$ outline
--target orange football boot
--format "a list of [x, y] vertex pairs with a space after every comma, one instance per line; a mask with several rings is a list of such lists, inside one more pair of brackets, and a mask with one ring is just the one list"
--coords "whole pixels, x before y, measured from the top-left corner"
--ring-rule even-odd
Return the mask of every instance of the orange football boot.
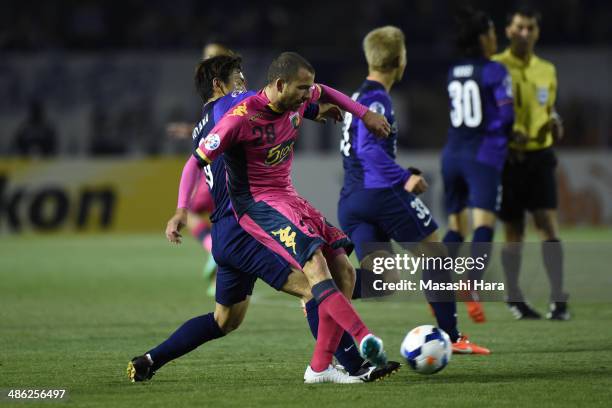
[[468, 312], [469, 316], [474, 323], [486, 323], [486, 318], [483, 307], [480, 301], [478, 293], [475, 291], [461, 291], [459, 294], [459, 298], [464, 301]]
[[465, 302], [468, 313], [470, 317], [474, 323], [486, 323], [486, 318], [482, 304], [478, 301], [468, 301]]
[[460, 335], [456, 342], [452, 344], [452, 350], [453, 354], [471, 354], [488, 355], [491, 353], [489, 349], [478, 345], [469, 341], [468, 337], [465, 335]]

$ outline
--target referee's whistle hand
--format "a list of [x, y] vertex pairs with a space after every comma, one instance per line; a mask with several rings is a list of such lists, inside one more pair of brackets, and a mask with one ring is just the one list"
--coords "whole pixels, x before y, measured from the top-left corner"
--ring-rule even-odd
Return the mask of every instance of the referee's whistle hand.
[[527, 143], [529, 139], [530, 138], [526, 135], [520, 132], [514, 131], [511, 136], [511, 140], [515, 143], [523, 145]]
[[551, 128], [553, 137], [555, 141], [559, 141], [559, 140], [563, 139], [564, 133], [564, 129], [563, 124], [561, 120], [553, 118], [552, 120], [551, 118]]

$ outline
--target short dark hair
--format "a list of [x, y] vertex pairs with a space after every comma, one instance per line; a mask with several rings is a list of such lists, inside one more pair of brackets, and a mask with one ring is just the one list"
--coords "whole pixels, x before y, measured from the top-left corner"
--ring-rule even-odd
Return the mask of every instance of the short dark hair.
[[229, 81], [231, 73], [236, 69], [241, 70], [241, 57], [237, 56], [229, 56], [223, 55], [221, 56], [212, 57], [198, 63], [195, 70], [194, 81], [196, 90], [204, 102], [208, 101], [213, 96], [213, 79], [217, 78], [226, 83]]
[[506, 25], [509, 26], [513, 20], [515, 15], [518, 15], [526, 17], [535, 19], [538, 25], [542, 25], [541, 24], [542, 17], [540, 12], [532, 7], [528, 5], [524, 5], [514, 9], [506, 15]]
[[273, 60], [268, 69], [267, 79], [269, 84], [272, 84], [275, 80], [280, 78], [288, 82], [295, 78], [300, 69], [305, 69], [314, 75], [315, 71], [313, 66], [302, 56], [295, 52], [284, 52]]
[[486, 12], [479, 10], [475, 10], [470, 7], [466, 7], [458, 10], [455, 16], [456, 30], [456, 36], [455, 40], [456, 46], [460, 54], [467, 57], [475, 57], [482, 56], [482, 50], [479, 37], [487, 32], [493, 24], [491, 18]]

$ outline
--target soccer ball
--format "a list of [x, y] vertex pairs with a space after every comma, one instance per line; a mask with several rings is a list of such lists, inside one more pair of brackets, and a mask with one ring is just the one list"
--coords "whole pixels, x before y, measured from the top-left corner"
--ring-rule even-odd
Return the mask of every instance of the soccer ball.
[[402, 343], [400, 352], [414, 371], [421, 374], [433, 374], [438, 372], [444, 368], [451, 359], [452, 351], [452, 347], [450, 339], [447, 333], [440, 329], [432, 325], [422, 325], [413, 329], [407, 334]]

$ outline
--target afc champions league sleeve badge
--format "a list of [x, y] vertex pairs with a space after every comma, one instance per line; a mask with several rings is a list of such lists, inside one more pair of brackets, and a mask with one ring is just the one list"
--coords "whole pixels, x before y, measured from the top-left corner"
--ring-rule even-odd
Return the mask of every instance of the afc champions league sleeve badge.
[[206, 149], [210, 151], [217, 149], [220, 145], [220, 137], [217, 133], [212, 133], [208, 135], [207, 134], [206, 138], [201, 141], [200, 144], [201, 145], [203, 144], [205, 148]]

